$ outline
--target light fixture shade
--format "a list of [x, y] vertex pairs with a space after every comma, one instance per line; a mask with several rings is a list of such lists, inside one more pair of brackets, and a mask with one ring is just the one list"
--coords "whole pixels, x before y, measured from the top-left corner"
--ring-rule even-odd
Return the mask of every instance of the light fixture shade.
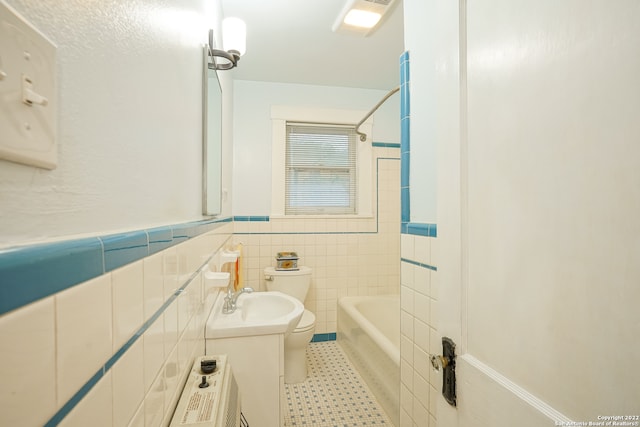
[[246, 24], [240, 18], [230, 17], [224, 19], [222, 24], [223, 42], [223, 49], [228, 52], [232, 50], [239, 52], [242, 56], [246, 51]]
[[377, 24], [381, 17], [380, 13], [365, 10], [355, 9], [351, 9], [346, 15], [343, 21], [345, 24], [365, 28], [373, 28]]
[[380, 26], [380, 22], [395, 6], [396, 0], [346, 0], [344, 5], [332, 27], [333, 32], [366, 36], [372, 33], [376, 28]]

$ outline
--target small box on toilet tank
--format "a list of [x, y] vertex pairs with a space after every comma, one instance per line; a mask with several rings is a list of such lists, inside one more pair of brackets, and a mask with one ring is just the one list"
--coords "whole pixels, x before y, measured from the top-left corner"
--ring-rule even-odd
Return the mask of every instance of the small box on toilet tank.
[[275, 270], [298, 270], [298, 260], [299, 258], [296, 252], [278, 252], [276, 256], [277, 265]]

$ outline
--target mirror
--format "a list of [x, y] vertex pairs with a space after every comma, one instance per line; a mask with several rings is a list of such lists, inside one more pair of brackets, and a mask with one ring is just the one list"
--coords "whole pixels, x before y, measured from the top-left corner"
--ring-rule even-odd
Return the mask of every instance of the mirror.
[[219, 215], [221, 211], [222, 145], [222, 91], [216, 70], [209, 69], [209, 62], [208, 47], [204, 46], [203, 92], [203, 215]]

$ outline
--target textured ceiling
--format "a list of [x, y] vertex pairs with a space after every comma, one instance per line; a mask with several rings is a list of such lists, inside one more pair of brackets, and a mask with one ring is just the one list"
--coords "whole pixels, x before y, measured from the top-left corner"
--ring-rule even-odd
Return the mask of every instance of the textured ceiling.
[[243, 19], [247, 25], [247, 51], [240, 61], [238, 68], [232, 71], [234, 79], [380, 89], [391, 89], [399, 84], [399, 57], [403, 51], [403, 23], [402, 2], [398, 0], [375, 31], [367, 37], [356, 35], [333, 33], [331, 27], [347, 0], [223, 0], [223, 12], [226, 17], [234, 16]]

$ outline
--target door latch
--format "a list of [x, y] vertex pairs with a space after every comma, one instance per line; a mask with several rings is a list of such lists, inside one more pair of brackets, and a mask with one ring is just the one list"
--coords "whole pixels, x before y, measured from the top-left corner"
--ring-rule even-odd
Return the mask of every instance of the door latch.
[[431, 364], [436, 371], [443, 370], [443, 378], [442, 393], [446, 401], [451, 405], [455, 407], [457, 403], [456, 398], [455, 356], [455, 343], [450, 338], [444, 337], [442, 339], [443, 350], [442, 355], [431, 355]]

